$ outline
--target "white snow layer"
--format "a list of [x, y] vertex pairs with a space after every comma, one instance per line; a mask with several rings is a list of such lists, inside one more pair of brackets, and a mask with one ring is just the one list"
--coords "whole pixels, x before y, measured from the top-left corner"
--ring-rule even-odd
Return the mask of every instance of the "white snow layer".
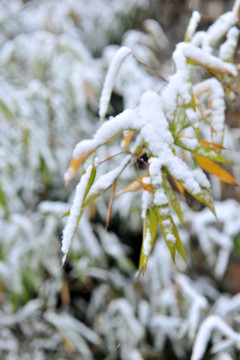
[[82, 176], [78, 185], [76, 189], [76, 192], [73, 203], [70, 209], [70, 215], [69, 215], [67, 223], [63, 231], [62, 242], [62, 247], [61, 249], [64, 255], [63, 258], [62, 262], [64, 263], [67, 254], [70, 247], [73, 236], [75, 232], [78, 221], [78, 218], [80, 214], [83, 202], [83, 199], [86, 188], [90, 178], [92, 169], [92, 165], [89, 165], [87, 169], [86, 168], [86, 173]]
[[151, 249], [151, 235], [150, 230], [148, 227], [146, 230], [145, 238], [144, 236], [143, 243], [143, 252], [145, 256], [149, 256]]
[[228, 61], [231, 60], [237, 45], [239, 36], [239, 32], [238, 28], [234, 27], [230, 29], [227, 34], [227, 39], [220, 47], [219, 53], [219, 57], [224, 61]]
[[115, 80], [118, 73], [121, 65], [122, 63], [129, 54], [131, 54], [131, 50], [127, 47], [123, 47], [118, 50], [114, 56], [113, 60], [112, 60], [106, 77], [105, 80], [99, 104], [99, 114], [101, 121], [103, 121], [106, 115], [109, 103], [114, 85]]
[[83, 154], [87, 154], [94, 151], [95, 149], [123, 131], [129, 129], [129, 130], [134, 129], [139, 129], [140, 124], [136, 115], [135, 111], [128, 109], [121, 113], [115, 117], [104, 123], [102, 125], [96, 133], [93, 139], [80, 141], [75, 147], [73, 153], [73, 157], [77, 159]]
[[201, 360], [207, 348], [208, 343], [210, 339], [212, 331], [216, 329], [224, 336], [228, 337], [236, 346], [240, 347], [240, 334], [236, 333], [226, 322], [216, 315], [210, 315], [203, 321], [200, 327], [194, 344], [192, 353], [191, 360]]
[[199, 22], [201, 18], [201, 16], [199, 12], [197, 11], [193, 11], [192, 16], [189, 23], [186, 33], [187, 33], [187, 37], [189, 40], [192, 39], [193, 36], [197, 28]]

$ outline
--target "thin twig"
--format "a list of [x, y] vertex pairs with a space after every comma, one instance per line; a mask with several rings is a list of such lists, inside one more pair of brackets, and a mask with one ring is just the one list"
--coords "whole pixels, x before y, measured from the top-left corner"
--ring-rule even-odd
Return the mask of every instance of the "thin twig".
[[137, 61], [138, 62], [142, 65], [146, 67], [148, 70], [152, 72], [158, 77], [162, 80], [166, 82], [168, 82], [168, 80], [167, 80], [161, 75], [151, 67], [139, 59], [133, 54], [133, 56]]

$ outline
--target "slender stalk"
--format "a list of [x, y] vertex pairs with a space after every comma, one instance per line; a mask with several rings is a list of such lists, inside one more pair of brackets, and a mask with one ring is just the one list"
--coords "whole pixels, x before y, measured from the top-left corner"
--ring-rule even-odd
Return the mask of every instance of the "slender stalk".
[[240, 0], [235, 0], [235, 2], [232, 10], [238, 19], [239, 15], [240, 3]]
[[133, 54], [133, 56], [137, 61], [138, 62], [142, 65], [146, 67], [148, 70], [152, 72], [158, 77], [162, 80], [166, 82], [168, 82], [168, 80], [167, 80], [161, 75], [151, 67], [139, 59]]

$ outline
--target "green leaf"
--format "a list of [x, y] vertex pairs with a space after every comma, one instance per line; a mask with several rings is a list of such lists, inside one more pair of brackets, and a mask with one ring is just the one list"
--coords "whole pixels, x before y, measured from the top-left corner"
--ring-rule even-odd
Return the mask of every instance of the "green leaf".
[[182, 225], [184, 225], [183, 215], [182, 212], [180, 204], [176, 195], [170, 183], [167, 178], [167, 176], [164, 176], [163, 179], [163, 186], [166, 192], [171, 204], [179, 219]]
[[209, 189], [202, 187], [201, 189], [201, 193], [199, 194], [194, 194], [190, 193], [188, 189], [186, 189], [192, 196], [209, 208], [213, 214], [217, 217], [214, 205], [214, 203], [211, 192]]
[[158, 225], [158, 218], [154, 209], [156, 208], [151, 208], [147, 210], [146, 217], [144, 220], [143, 229], [143, 238], [140, 257], [138, 272], [140, 272], [143, 268], [143, 273], [145, 272], [150, 253], [151, 253], [154, 243], [157, 231]]
[[[68, 250], [64, 251], [64, 255], [62, 259], [62, 264], [63, 266], [67, 257], [71, 242], [76, 231], [80, 220], [82, 216], [84, 209], [85, 209], [84, 200], [86, 197], [94, 181], [96, 174], [96, 166], [93, 166], [91, 170], [91, 172], [86, 185], [85, 188], [81, 189], [84, 193], [82, 201], [82, 203], [78, 204], [79, 208], [77, 208], [78, 216], [76, 224], [74, 220], [74, 230], [70, 237], [70, 239], [68, 239], [69, 244], [67, 249]], [[86, 172], [86, 170], [83, 170], [82, 175], [83, 176]], [[81, 176], [80, 183], [81, 185], [82, 178]], [[71, 209], [70, 211], [70, 218], [71, 216]], [[68, 226], [68, 222], [67, 225], [65, 226]]]
[[[194, 193], [189, 190], [180, 179], [176, 179], [184, 189], [196, 199], [202, 203], [209, 208], [216, 218], [217, 216], [215, 210], [214, 203], [211, 192], [208, 188], [202, 187], [201, 188], [201, 192], [197, 194]], [[171, 173], [170, 175], [172, 176]]]
[[[158, 206], [158, 216], [163, 236], [165, 240], [172, 257], [172, 258], [175, 263], [175, 256], [176, 250], [177, 250], [179, 254], [180, 254], [184, 261], [186, 261], [186, 254], [179, 235], [178, 230], [172, 218], [170, 211], [169, 205]], [[168, 215], [164, 215], [162, 214], [167, 214]]]
[[96, 166], [93, 166], [89, 180], [84, 194], [83, 200], [85, 200], [88, 193], [95, 179], [96, 175]]
[[70, 209], [62, 215], [62, 218], [66, 217], [70, 215]]
[[184, 138], [179, 138], [175, 139], [175, 144], [181, 148], [196, 154], [218, 162], [229, 164], [233, 164], [229, 160], [222, 156], [219, 152], [209, 148], [202, 146], [198, 146], [194, 149], [195, 148], [189, 148], [185, 142], [184, 143]]
[[[95, 178], [96, 174], [96, 166], [93, 166], [88, 182], [84, 193], [82, 206], [81, 209], [77, 222], [77, 226], [78, 225], [84, 210], [86, 205], [85, 205], [84, 201], [86, 198], [90, 190]], [[86, 171], [87, 170], [83, 170], [82, 176], [83, 175], [84, 175]]]

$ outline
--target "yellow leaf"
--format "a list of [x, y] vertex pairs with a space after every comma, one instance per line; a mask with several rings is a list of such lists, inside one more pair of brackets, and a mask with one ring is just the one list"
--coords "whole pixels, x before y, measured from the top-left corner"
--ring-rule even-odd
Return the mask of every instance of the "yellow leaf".
[[198, 139], [198, 141], [200, 145], [212, 150], [223, 150], [224, 148], [224, 147], [218, 144], [211, 142], [206, 141], [201, 139]]
[[128, 148], [129, 143], [131, 140], [134, 134], [134, 131], [130, 130], [128, 131], [126, 131], [125, 135], [124, 133], [123, 142], [123, 148], [126, 152], [127, 146]]
[[183, 187], [176, 179], [172, 177], [173, 182], [174, 182], [176, 187], [179, 192], [183, 197], [185, 200], [186, 198], [185, 191]]
[[76, 174], [80, 166], [85, 159], [87, 155], [88, 154], [84, 154], [78, 159], [72, 159], [71, 163], [70, 164], [66, 174], [67, 174], [65, 184], [67, 186]]
[[230, 184], [234, 185], [238, 185], [234, 178], [225, 170], [222, 168], [217, 164], [211, 160], [208, 159], [199, 155], [195, 154], [195, 156], [198, 162], [202, 169], [218, 177], [223, 181]]
[[147, 174], [143, 176], [142, 176], [135, 180], [124, 188], [121, 192], [116, 195], [115, 198], [117, 198], [122, 195], [128, 192], [135, 192], [141, 189], [143, 189], [147, 191], [152, 192], [152, 188], [151, 184], [144, 183], [143, 180], [145, 178], [150, 176]]

